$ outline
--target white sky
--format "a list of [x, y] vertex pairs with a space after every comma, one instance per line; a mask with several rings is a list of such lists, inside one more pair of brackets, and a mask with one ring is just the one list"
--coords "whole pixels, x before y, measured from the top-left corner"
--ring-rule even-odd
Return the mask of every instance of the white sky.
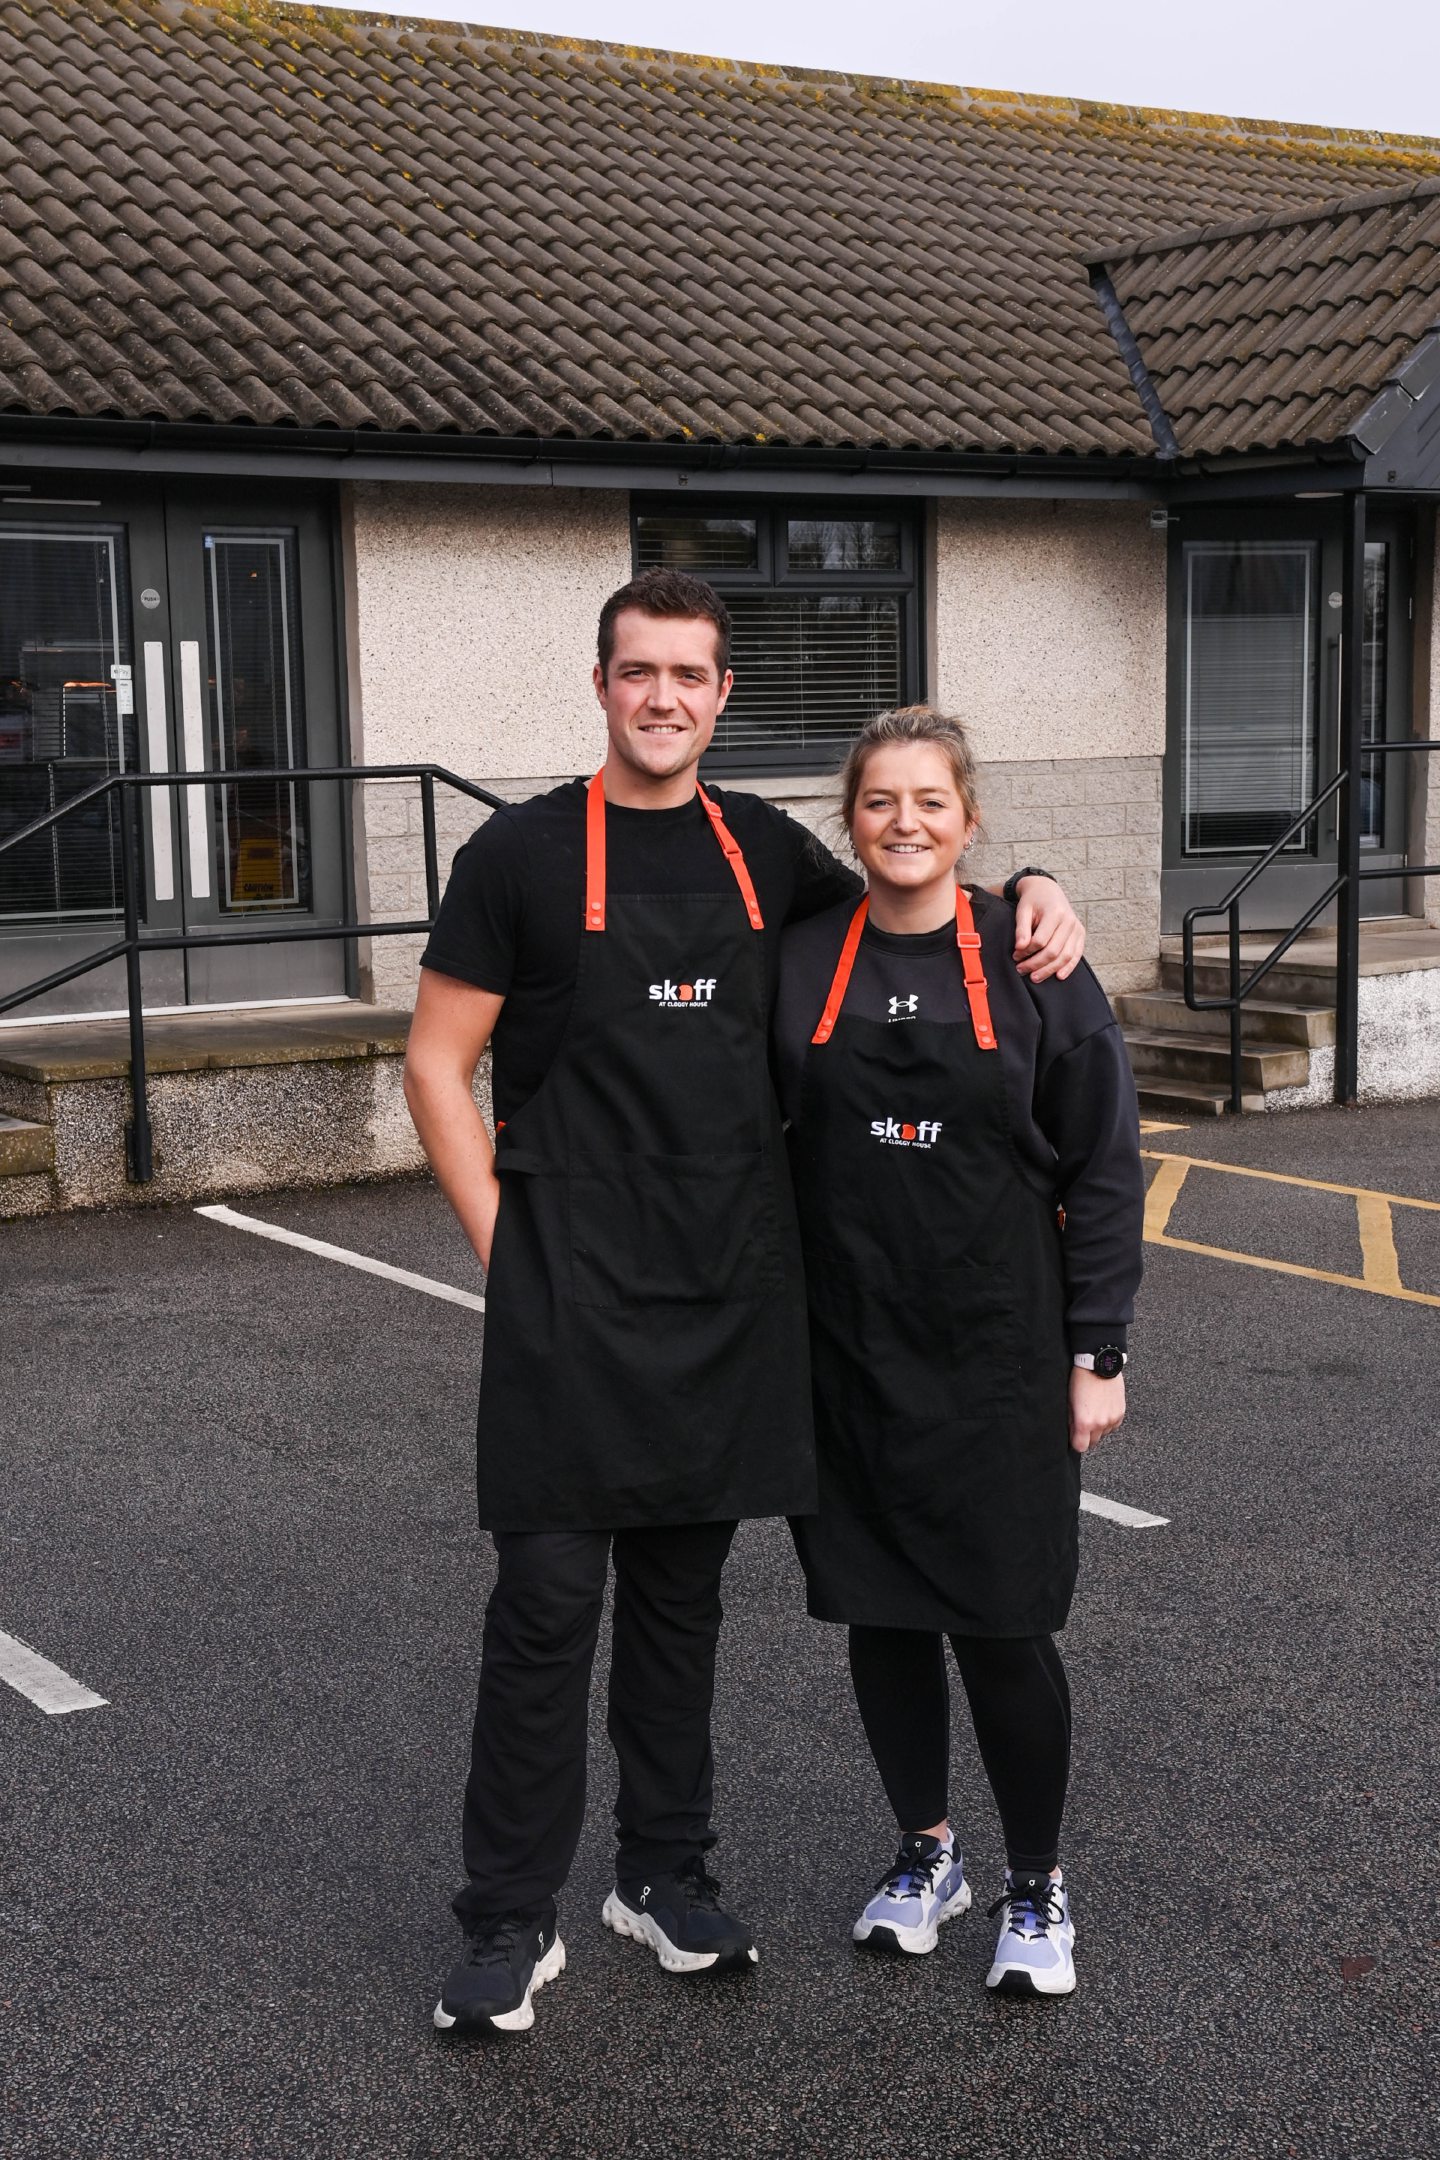
[[[947, 83], [1440, 137], [1440, 0], [1233, 0], [990, 0], [739, 0], [703, 13], [654, 0], [430, 0], [415, 13], [608, 41]], [[405, 9], [357, 0], [365, 12], [403, 14]]]

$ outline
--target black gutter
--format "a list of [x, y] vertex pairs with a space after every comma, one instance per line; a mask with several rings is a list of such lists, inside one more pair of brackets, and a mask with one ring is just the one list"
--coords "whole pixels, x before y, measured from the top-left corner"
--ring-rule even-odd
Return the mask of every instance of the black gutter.
[[222, 473], [313, 479], [487, 480], [519, 485], [604, 486], [634, 490], [694, 487], [699, 491], [787, 488], [829, 493], [850, 485], [858, 491], [943, 496], [1063, 495], [1159, 502], [1292, 495], [1306, 485], [1346, 491], [1365, 481], [1362, 446], [1352, 440], [1285, 451], [1258, 451], [1213, 458], [1160, 450], [1160, 434], [1174, 435], [1160, 412], [1156, 456], [1119, 458], [1095, 454], [936, 452], [923, 450], [420, 434], [409, 432], [0, 414], [0, 469], [23, 470]]
[[511, 437], [355, 429], [218, 424], [0, 413], [0, 457], [5, 445], [50, 444], [137, 452], [223, 453], [227, 457], [267, 454], [324, 456], [332, 459], [389, 458], [594, 466], [645, 466], [703, 474], [784, 469], [796, 472], [918, 474], [963, 472], [974, 477], [999, 479], [1052, 473], [1070, 478], [1141, 480], [1155, 476], [1152, 459], [1077, 452], [1063, 454], [944, 452], [883, 447], [734, 444], [619, 439]]

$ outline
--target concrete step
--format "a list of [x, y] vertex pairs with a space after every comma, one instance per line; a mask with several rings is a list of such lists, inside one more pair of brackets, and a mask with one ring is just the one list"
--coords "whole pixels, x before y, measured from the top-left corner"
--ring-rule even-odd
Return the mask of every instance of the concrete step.
[[[147, 1016], [145, 1025], [155, 1177], [144, 1185], [131, 1184], [126, 1173], [125, 1125], [130, 1113], [128, 1024], [122, 1021], [87, 1019], [0, 1029], [0, 1143], [15, 1150], [15, 1168], [44, 1174], [0, 1176], [0, 1222], [53, 1210], [182, 1202], [423, 1172], [424, 1160], [403, 1100], [402, 1069], [409, 1014], [346, 1001], [319, 1001], [305, 1006]], [[488, 1063], [476, 1080], [482, 1111], [488, 1104]]]
[[[1273, 1045], [1297, 1045], [1310, 1049], [1335, 1042], [1335, 1014], [1333, 1006], [1275, 1003], [1250, 999], [1241, 1010], [1244, 1038]], [[1111, 1001], [1123, 1027], [1173, 1034], [1186, 1033], [1228, 1040], [1229, 1017], [1227, 1012], [1192, 1011], [1176, 992], [1121, 992]]]
[[[1335, 970], [1307, 960], [1296, 960], [1291, 953], [1265, 975], [1264, 988], [1251, 994], [1277, 1002], [1334, 1009], [1336, 990]], [[1229, 962], [1221, 957], [1196, 957], [1196, 990], [1203, 996], [1225, 996], [1229, 994]], [[1161, 987], [1183, 996], [1184, 980], [1183, 960], [1176, 956], [1162, 953], [1160, 965]], [[1252, 971], [1257, 961], [1241, 957], [1241, 981]]]
[[0, 1178], [47, 1173], [54, 1169], [54, 1131], [49, 1125], [0, 1114]]
[[[1149, 1116], [1220, 1117], [1227, 1113], [1229, 1105], [1228, 1082], [1223, 1086], [1157, 1078], [1137, 1078], [1137, 1092], [1142, 1119]], [[1242, 1097], [1243, 1108], [1248, 1111], [1265, 1109], [1263, 1094], [1246, 1092]]]
[[[1132, 1070], [1138, 1080], [1180, 1080], [1228, 1089], [1230, 1069], [1228, 1041], [1190, 1033], [1173, 1033], [1129, 1028], [1123, 1030]], [[1303, 1085], [1309, 1078], [1309, 1050], [1298, 1046], [1249, 1043], [1241, 1053], [1242, 1087], [1263, 1094], [1284, 1087]]]

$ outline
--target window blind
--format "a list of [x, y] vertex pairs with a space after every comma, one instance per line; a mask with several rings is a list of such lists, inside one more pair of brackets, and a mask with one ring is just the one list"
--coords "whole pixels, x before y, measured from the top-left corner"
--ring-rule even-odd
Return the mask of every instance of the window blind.
[[893, 596], [840, 594], [813, 596], [730, 594], [734, 688], [716, 729], [713, 750], [735, 754], [817, 750], [839, 753], [871, 714], [901, 702], [900, 602]]
[[[1272, 844], [1315, 792], [1315, 594], [1319, 552], [1313, 543], [1194, 542], [1185, 546], [1186, 641], [1183, 782], [1184, 846], [1188, 853], [1259, 851]], [[1294, 847], [1310, 846], [1312, 836], [1301, 834]]]
[[683, 514], [651, 502], [638, 506], [634, 524], [636, 568], [659, 566], [690, 571], [711, 581], [731, 612], [733, 688], [709, 754], [710, 770], [832, 769], [866, 718], [913, 695], [917, 542], [912, 518], [898, 509], [879, 514], [809, 503], [733, 508], [720, 503], [688, 505]]

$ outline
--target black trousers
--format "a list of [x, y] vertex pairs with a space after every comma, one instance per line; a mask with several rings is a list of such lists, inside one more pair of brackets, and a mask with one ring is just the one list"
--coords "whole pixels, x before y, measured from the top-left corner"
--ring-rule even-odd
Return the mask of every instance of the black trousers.
[[509, 1912], [530, 1913], [556, 1896], [567, 1875], [580, 1837], [585, 1807], [588, 1698], [609, 1559], [614, 1558], [615, 1582], [608, 1730], [619, 1763], [617, 1880], [667, 1871], [713, 1846], [711, 1716], [716, 1648], [722, 1616], [719, 1581], [737, 1525], [724, 1523], [637, 1530], [493, 1534], [500, 1568], [485, 1616], [481, 1670], [461, 1834], [467, 1881], [453, 1905], [463, 1925]]
[[[1071, 1713], [1068, 1682], [1052, 1637], [990, 1638], [956, 1635], [950, 1639], [969, 1704], [979, 1750], [1000, 1814], [1011, 1870], [1027, 1873], [1048, 1871], [1056, 1865], [1070, 1761]], [[853, 1626], [848, 1633], [851, 1671], [866, 1736], [901, 1832], [921, 1830], [948, 1818], [949, 1696], [943, 1637], [935, 1632]]]

